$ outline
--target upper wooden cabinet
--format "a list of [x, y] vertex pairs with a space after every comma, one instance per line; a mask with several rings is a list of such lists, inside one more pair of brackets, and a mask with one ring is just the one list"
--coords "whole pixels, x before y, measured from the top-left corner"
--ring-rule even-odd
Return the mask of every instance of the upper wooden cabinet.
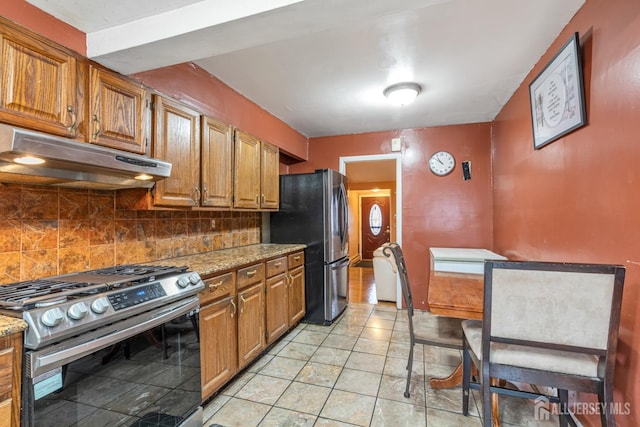
[[90, 106], [88, 122], [88, 140], [92, 143], [141, 154], [145, 154], [147, 150], [147, 92], [146, 88], [119, 75], [90, 65]]
[[261, 158], [260, 145], [260, 141], [256, 138], [242, 131], [236, 130], [235, 135], [234, 189], [234, 207], [241, 208], [258, 209], [260, 205], [259, 195], [260, 193], [260, 162]]
[[16, 25], [5, 19], [0, 19], [0, 121], [23, 127], [68, 137], [76, 137], [79, 120], [77, 68], [76, 57], [71, 52], [36, 34]]
[[261, 203], [260, 207], [263, 209], [278, 209], [279, 205], [279, 148], [262, 140], [261, 145]]
[[171, 177], [157, 182], [155, 186], [154, 204], [159, 206], [184, 207], [198, 206], [201, 195], [199, 184], [200, 170], [200, 118], [199, 113], [175, 101], [154, 94], [153, 105], [154, 110], [153, 131], [153, 156], [171, 162], [172, 166]]
[[202, 188], [201, 206], [206, 207], [224, 207], [228, 208], [232, 207], [233, 187], [232, 179], [233, 161], [233, 148], [232, 127], [216, 120], [202, 116], [201, 180]]
[[252, 209], [277, 209], [279, 204], [279, 151], [278, 147], [258, 139], [244, 132], [236, 130], [235, 135], [234, 190], [234, 207]]

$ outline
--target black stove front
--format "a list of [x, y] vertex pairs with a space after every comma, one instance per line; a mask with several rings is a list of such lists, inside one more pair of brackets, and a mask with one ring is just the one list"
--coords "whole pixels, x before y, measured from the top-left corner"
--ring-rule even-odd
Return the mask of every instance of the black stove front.
[[202, 426], [201, 401], [200, 355], [197, 333], [188, 316], [182, 316], [157, 327], [146, 331], [33, 378], [24, 378], [27, 407], [30, 411], [25, 420], [25, 426], [136, 426]]

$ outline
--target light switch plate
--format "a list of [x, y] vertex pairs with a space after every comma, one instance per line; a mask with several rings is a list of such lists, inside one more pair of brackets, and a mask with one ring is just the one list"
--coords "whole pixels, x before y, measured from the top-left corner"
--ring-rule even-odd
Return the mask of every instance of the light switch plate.
[[400, 151], [401, 151], [401, 138], [397, 137], [399, 138], [392, 138], [391, 143], [391, 151], [395, 152]]

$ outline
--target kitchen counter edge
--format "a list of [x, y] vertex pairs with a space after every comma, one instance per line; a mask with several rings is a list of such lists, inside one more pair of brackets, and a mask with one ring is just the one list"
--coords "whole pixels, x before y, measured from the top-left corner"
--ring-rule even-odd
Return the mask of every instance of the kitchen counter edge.
[[27, 323], [24, 321], [22, 319], [8, 316], [0, 315], [0, 337], [11, 335], [16, 333], [20, 333], [26, 329], [27, 329]]
[[162, 260], [161, 263], [170, 263], [176, 265], [184, 265], [188, 266], [190, 270], [195, 271], [203, 277], [230, 270], [246, 265], [298, 251], [303, 250], [307, 246], [303, 244], [255, 244], [250, 245], [218, 250], [197, 254], [184, 256]]

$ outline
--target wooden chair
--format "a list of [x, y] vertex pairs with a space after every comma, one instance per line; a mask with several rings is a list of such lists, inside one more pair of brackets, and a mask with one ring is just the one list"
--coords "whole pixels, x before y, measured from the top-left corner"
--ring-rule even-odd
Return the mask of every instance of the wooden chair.
[[[491, 397], [493, 393], [536, 399], [535, 416], [548, 417], [548, 402], [559, 403], [560, 426], [573, 422], [567, 409], [568, 391], [573, 390], [597, 394], [601, 405], [601, 420], [603, 425], [614, 426], [613, 403], [613, 379], [625, 270], [623, 266], [537, 262], [495, 261], [485, 263], [484, 298], [483, 321], [464, 321], [462, 325], [464, 334], [463, 367], [463, 413], [468, 416], [469, 388], [481, 390], [483, 402], [483, 421], [485, 427], [492, 426]], [[557, 395], [549, 396], [503, 387], [504, 382], [516, 382], [557, 389]], [[477, 366], [480, 372], [480, 383], [471, 383], [471, 361]]]
[[410, 285], [405, 262], [401, 248], [397, 243], [393, 242], [386, 245], [383, 250], [383, 254], [388, 257], [392, 256], [397, 268], [400, 280], [403, 298], [408, 317], [408, 324], [410, 340], [410, 348], [407, 366], [407, 379], [406, 388], [404, 394], [406, 398], [410, 398], [410, 385], [413, 362], [414, 348], [415, 344], [421, 344], [462, 350], [462, 338], [461, 319], [445, 318], [437, 318], [436, 325], [428, 325], [424, 328], [418, 328], [418, 333], [413, 322], [414, 310]]

